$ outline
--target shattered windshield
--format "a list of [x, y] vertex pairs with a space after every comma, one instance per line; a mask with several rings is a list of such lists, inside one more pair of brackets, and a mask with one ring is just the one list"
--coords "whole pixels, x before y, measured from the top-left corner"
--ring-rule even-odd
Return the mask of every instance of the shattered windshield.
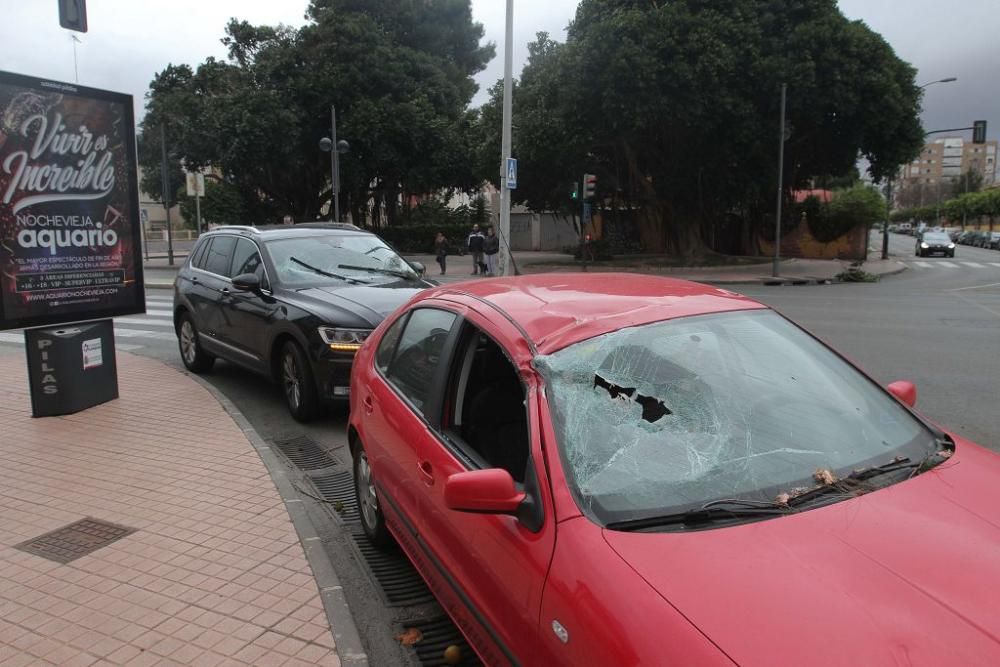
[[818, 342], [773, 311], [757, 310], [684, 318], [616, 331], [534, 359], [543, 377], [561, 454], [582, 509], [602, 523], [685, 511], [725, 497], [772, 501], [778, 493], [809, 484], [815, 471], [825, 469], [844, 476], [856, 468], [887, 462], [898, 456], [922, 457], [936, 450], [935, 435], [892, 398]]

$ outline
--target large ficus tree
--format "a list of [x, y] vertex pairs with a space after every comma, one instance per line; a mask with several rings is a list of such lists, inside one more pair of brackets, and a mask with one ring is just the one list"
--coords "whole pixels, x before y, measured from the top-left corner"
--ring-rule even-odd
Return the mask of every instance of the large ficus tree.
[[307, 24], [300, 29], [252, 25], [234, 19], [226, 28], [227, 61], [208, 59], [195, 70], [184, 66], [168, 66], [149, 86], [140, 155], [150, 193], [159, 193], [159, 140], [154, 138], [160, 124], [165, 126], [171, 158], [191, 166], [212, 166], [217, 177], [238, 188], [248, 220], [273, 220], [288, 211], [300, 219], [313, 219], [331, 197], [330, 155], [319, 150], [319, 139], [330, 134], [330, 108], [336, 104], [339, 137], [350, 142], [350, 152], [341, 156], [341, 207], [363, 220], [372, 213], [378, 223], [383, 213], [392, 221], [401, 197], [447, 189], [473, 190], [480, 180], [470, 156], [474, 115], [467, 107], [477, 88], [472, 78], [493, 56], [493, 45], [482, 45], [483, 26], [472, 21], [469, 0], [314, 0], [306, 11]]
[[[833, 0], [582, 0], [563, 44], [554, 44], [543, 35], [535, 44], [514, 99], [515, 151], [522, 160], [520, 182], [545, 174], [571, 181], [585, 171], [598, 174], [600, 199], [638, 212], [644, 244], [651, 249], [665, 249], [684, 254], [700, 252], [712, 226], [736, 213], [745, 221], [743, 235], [747, 240], [766, 227], [777, 185], [777, 144], [780, 85], [788, 84], [787, 118], [791, 130], [786, 149], [786, 190], [813, 179], [850, 173], [860, 155], [870, 160], [872, 176], [880, 180], [916, 154], [923, 140], [919, 118], [920, 89], [914, 83], [914, 69], [897, 57], [885, 40], [862, 23], [845, 19]], [[554, 203], [530, 186], [514, 194], [530, 205]], [[543, 189], [559, 194], [569, 187], [549, 182]], [[498, 102], [495, 95], [481, 115], [485, 121]]]

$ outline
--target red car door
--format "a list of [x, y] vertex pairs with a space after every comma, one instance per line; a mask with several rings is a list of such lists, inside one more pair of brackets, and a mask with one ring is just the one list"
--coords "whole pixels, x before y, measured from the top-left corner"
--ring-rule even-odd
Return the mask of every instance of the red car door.
[[396, 533], [401, 522], [408, 524], [419, 521], [421, 496], [424, 492], [423, 473], [418, 470], [419, 457], [417, 451], [420, 440], [430, 437], [425, 414], [435, 399], [434, 382], [449, 334], [458, 318], [455, 313], [433, 308], [418, 308], [393, 323], [379, 341], [373, 364], [364, 369], [365, 378], [358, 396], [365, 414], [362, 438], [375, 478], [382, 507]]
[[[416, 467], [423, 489], [419, 529], [432, 566], [436, 569], [438, 595], [488, 664], [554, 664], [554, 657], [546, 653], [552, 646], [540, 640], [539, 615], [542, 592], [555, 541], [555, 519], [546, 478], [538, 418], [537, 386], [525, 345], [519, 345], [521, 356], [516, 358], [510, 350], [519, 346], [497, 346], [505, 334], [517, 336], [512, 326], [496, 327], [469, 311], [452, 355], [439, 428], [422, 433], [412, 441], [419, 460]], [[464, 513], [447, 508], [443, 490], [450, 475], [485, 467], [509, 467], [537, 507], [537, 526], [508, 515]], [[500, 442], [524, 447], [522, 454], [487, 453], [494, 461], [485, 460], [472, 446], [484, 430], [499, 435]], [[516, 388], [519, 378], [525, 393], [509, 400], [491, 390], [489, 383], [508, 371], [514, 380], [504, 386]], [[483, 386], [486, 417], [475, 416], [469, 408], [478, 384]], [[497, 413], [506, 410], [505, 401], [522, 411], [520, 423], [512, 429]], [[493, 356], [494, 368], [478, 379], [474, 373], [477, 356]], [[523, 439], [518, 433], [523, 423]]]

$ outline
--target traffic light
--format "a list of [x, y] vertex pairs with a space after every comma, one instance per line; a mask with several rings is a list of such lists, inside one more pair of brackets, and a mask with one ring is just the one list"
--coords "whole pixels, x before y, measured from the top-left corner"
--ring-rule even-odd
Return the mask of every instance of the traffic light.
[[583, 181], [583, 199], [589, 199], [595, 196], [597, 176], [592, 174], [584, 174]]
[[980, 120], [978, 121], [974, 121], [973, 130], [973, 144], [982, 144], [986, 143], [987, 120]]
[[575, 183], [574, 182], [571, 193], [571, 199], [576, 202], [579, 198], [579, 184]]
[[59, 18], [60, 26], [66, 29], [86, 33], [88, 30], [86, 8], [86, 0], [58, 0]]

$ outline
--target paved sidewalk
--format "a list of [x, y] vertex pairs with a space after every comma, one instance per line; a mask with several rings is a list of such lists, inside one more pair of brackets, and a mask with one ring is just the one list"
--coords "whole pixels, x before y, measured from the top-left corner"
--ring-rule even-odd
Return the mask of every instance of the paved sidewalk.
[[[159, 362], [118, 352], [120, 399], [73, 415], [32, 419], [24, 358], [19, 354], [0, 354], [0, 423], [4, 424], [0, 444], [0, 666], [49, 665], [88, 667], [92, 665], [340, 665], [313, 575], [284, 504], [254, 447], [210, 393], [195, 381]], [[67, 563], [57, 563], [14, 546], [88, 517], [135, 529], [134, 533]]]

